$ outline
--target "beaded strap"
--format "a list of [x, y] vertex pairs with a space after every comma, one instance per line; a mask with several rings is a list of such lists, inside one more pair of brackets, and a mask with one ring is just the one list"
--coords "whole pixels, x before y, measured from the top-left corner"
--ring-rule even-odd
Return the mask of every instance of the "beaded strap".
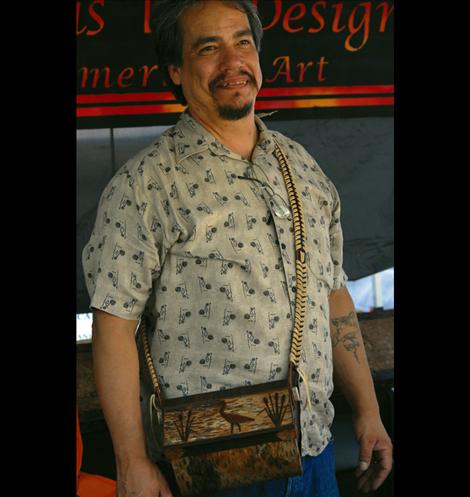
[[157, 373], [154, 366], [151, 354], [148, 336], [147, 322], [144, 315], [142, 317], [139, 331], [142, 338], [142, 342], [144, 350], [145, 359], [152, 383], [155, 397], [159, 404], [162, 405], [162, 400], [160, 386], [159, 386]]
[[296, 284], [295, 303], [294, 324], [290, 355], [289, 359], [295, 368], [299, 367], [300, 359], [306, 308], [307, 294], [306, 290], [307, 286], [307, 267], [305, 261], [305, 225], [302, 204], [293, 177], [292, 171], [285, 155], [275, 139], [275, 155], [279, 162], [286, 187], [291, 207], [294, 229], [294, 233], [296, 264]]

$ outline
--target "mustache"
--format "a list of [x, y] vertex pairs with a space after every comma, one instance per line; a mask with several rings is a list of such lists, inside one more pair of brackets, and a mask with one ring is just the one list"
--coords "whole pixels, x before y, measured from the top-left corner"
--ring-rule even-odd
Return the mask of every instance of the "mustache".
[[[209, 89], [212, 93], [215, 92], [217, 85], [225, 79], [225, 74], [221, 74], [212, 80], [209, 84]], [[256, 87], [257, 87], [257, 83], [253, 75], [249, 73], [246, 71], [240, 70], [239, 74], [237, 75], [242, 76], [246, 76], [252, 84]]]

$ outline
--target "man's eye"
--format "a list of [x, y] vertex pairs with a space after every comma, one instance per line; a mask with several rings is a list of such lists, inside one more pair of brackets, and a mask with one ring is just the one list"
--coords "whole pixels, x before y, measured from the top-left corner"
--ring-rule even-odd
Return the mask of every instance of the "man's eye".
[[251, 41], [249, 40], [241, 40], [240, 43], [242, 45], [247, 46], [251, 45]]
[[209, 46], [207, 46], [202, 48], [200, 51], [200, 53], [209, 53], [215, 50], [217, 48], [213, 45]]

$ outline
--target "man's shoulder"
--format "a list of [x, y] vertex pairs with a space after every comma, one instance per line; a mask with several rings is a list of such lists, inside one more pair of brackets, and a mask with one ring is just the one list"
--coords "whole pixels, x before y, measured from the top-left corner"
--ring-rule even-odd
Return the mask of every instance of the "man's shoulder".
[[156, 176], [164, 175], [175, 162], [174, 130], [176, 126], [172, 126], [166, 130], [160, 135], [156, 137], [146, 146], [138, 151], [125, 162], [117, 172], [116, 176], [127, 175], [137, 176], [158, 175]]

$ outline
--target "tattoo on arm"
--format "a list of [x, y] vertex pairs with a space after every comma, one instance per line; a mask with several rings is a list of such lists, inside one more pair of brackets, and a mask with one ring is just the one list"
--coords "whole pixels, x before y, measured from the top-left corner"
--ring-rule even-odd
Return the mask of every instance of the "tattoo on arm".
[[334, 347], [341, 343], [345, 348], [346, 350], [351, 351], [358, 362], [360, 362], [357, 354], [357, 350], [360, 346], [357, 336], [358, 326], [357, 319], [354, 312], [350, 312], [348, 315], [339, 317], [332, 320], [333, 331], [332, 336], [332, 345]]

